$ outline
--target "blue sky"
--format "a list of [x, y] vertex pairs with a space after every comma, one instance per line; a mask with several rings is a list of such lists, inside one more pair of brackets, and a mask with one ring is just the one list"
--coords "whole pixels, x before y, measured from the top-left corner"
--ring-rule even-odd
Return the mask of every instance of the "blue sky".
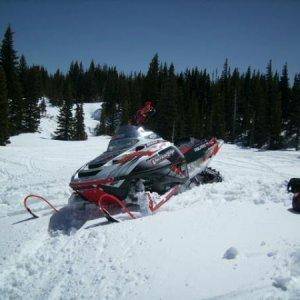
[[118, 69], [128, 73], [132, 71], [146, 71], [151, 58], [157, 52], [162, 61], [174, 62], [177, 72], [193, 66], [207, 68], [210, 73], [218, 67], [219, 73], [226, 57], [231, 66], [245, 70], [248, 65], [264, 71], [268, 60], [272, 59], [275, 67], [281, 70], [282, 65], [287, 62], [291, 76], [300, 71], [300, 1], [237, 1], [233, 0], [223, 1], [110, 1], [40, 1], [34, 0], [12, 1], [0, 0], [0, 27], [2, 37], [6, 27], [10, 23], [15, 33], [15, 46], [19, 54], [24, 54], [29, 63], [43, 64], [52, 73], [59, 67], [65, 72], [72, 60], [82, 60], [87, 67], [92, 58], [99, 64], [115, 64]]

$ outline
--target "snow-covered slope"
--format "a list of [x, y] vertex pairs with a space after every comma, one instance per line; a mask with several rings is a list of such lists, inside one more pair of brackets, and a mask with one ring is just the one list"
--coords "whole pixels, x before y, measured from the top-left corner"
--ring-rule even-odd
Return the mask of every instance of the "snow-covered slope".
[[[290, 212], [291, 196], [286, 193], [285, 180], [300, 175], [300, 153], [293, 151], [264, 152], [251, 149], [242, 149], [232, 145], [224, 145], [220, 153], [212, 163], [224, 176], [224, 182], [198, 187], [173, 198], [163, 210], [151, 216], [118, 224], [105, 224], [95, 227], [101, 220], [90, 221], [82, 229], [70, 236], [51, 237], [46, 233], [51, 210], [44, 210], [44, 216], [38, 219], [23, 221], [29, 218], [20, 202], [26, 194], [33, 193], [43, 195], [59, 207], [65, 204], [70, 194], [68, 184], [72, 173], [84, 163], [104, 151], [109, 141], [108, 137], [95, 137], [90, 134], [88, 141], [68, 142], [51, 140], [50, 137], [56, 127], [55, 117], [57, 110], [48, 106], [47, 117], [42, 120], [40, 133], [19, 135], [11, 139], [11, 145], [0, 149], [0, 299], [16, 298], [29, 299], [75, 299], [79, 298], [94, 299], [300, 299], [300, 215]], [[85, 104], [86, 125], [91, 129], [98, 123], [90, 118], [92, 111], [98, 108], [98, 104]], [[229, 252], [234, 258], [224, 252], [234, 246]]]

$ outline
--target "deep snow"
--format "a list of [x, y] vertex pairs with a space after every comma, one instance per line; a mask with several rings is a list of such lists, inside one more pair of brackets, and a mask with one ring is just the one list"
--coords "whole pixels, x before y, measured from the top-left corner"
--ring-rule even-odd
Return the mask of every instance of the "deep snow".
[[[292, 177], [300, 177], [300, 153], [293, 151], [259, 151], [226, 144], [212, 163], [224, 176], [224, 182], [197, 187], [173, 198], [162, 210], [154, 215], [131, 221], [94, 227], [101, 220], [89, 221], [82, 229], [70, 236], [49, 237], [47, 230], [51, 210], [41, 210], [42, 218], [20, 222], [29, 218], [20, 202], [26, 194], [33, 193], [43, 195], [59, 207], [67, 203], [70, 192], [68, 185], [71, 176], [82, 164], [103, 152], [109, 141], [109, 137], [95, 137], [90, 134], [98, 122], [91, 119], [91, 115], [100, 104], [84, 104], [89, 140], [80, 142], [67, 142], [51, 140], [50, 136], [56, 128], [55, 117], [57, 110], [48, 106], [47, 117], [42, 120], [39, 133], [21, 135], [11, 138], [11, 145], [0, 149], [0, 299], [14, 298], [31, 299], [72, 299], [76, 298], [99, 299], [300, 299], [300, 215], [289, 211], [292, 196], [286, 193], [285, 181]], [[226, 259], [225, 252], [232, 247], [236, 251], [233, 259]]]

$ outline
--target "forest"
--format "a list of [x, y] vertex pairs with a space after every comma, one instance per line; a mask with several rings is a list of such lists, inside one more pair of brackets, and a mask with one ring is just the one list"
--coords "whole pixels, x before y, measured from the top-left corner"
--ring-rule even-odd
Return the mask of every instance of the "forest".
[[[160, 61], [158, 54], [154, 55], [149, 64], [147, 72], [133, 72], [129, 75], [119, 71], [115, 66], [101, 65], [92, 61], [87, 68], [79, 61], [72, 61], [67, 72], [63, 72], [59, 69], [53, 74], [49, 73], [45, 67], [38, 65], [28, 65], [24, 55], [19, 56], [14, 47], [14, 33], [9, 25], [4, 34], [0, 47], [0, 145], [8, 145], [10, 136], [22, 133], [37, 131], [41, 116], [45, 113], [46, 105], [44, 98], [48, 98], [51, 104], [59, 107], [58, 126], [54, 138], [64, 140], [83, 140], [87, 138], [84, 128], [82, 102], [103, 102], [101, 119], [95, 131], [96, 135], [105, 134], [112, 135], [119, 124], [129, 122], [136, 111], [146, 100], [153, 100], [157, 113], [147, 122], [147, 127], [159, 133], [163, 138], [175, 141], [186, 136], [193, 136], [200, 139], [215, 136], [229, 143], [235, 143], [243, 146], [275, 150], [289, 148], [300, 149], [300, 73], [296, 74], [293, 79], [289, 78], [288, 65], [284, 64], [280, 72], [274, 69], [271, 60], [267, 62], [265, 71], [249, 68], [244, 72], [231, 68], [226, 58], [221, 74], [210, 74], [207, 70], [196, 67], [180, 72], [176, 72], [174, 64]], [[75, 113], [71, 110], [75, 106]]]

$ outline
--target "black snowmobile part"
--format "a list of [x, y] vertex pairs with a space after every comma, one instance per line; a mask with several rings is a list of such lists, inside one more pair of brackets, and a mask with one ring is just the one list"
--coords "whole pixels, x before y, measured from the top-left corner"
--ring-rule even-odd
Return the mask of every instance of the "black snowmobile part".
[[204, 170], [204, 171], [199, 174], [198, 174], [192, 178], [191, 178], [190, 182], [195, 184], [197, 185], [213, 183], [222, 182], [223, 180], [223, 179], [220, 173], [216, 170], [212, 168], [208, 167]]
[[300, 193], [300, 178], [291, 178], [289, 182], [288, 183], [287, 187], [287, 191], [293, 193]]
[[112, 216], [105, 208], [102, 208], [102, 211], [104, 215], [108, 222], [115, 223], [119, 223], [119, 221]]

